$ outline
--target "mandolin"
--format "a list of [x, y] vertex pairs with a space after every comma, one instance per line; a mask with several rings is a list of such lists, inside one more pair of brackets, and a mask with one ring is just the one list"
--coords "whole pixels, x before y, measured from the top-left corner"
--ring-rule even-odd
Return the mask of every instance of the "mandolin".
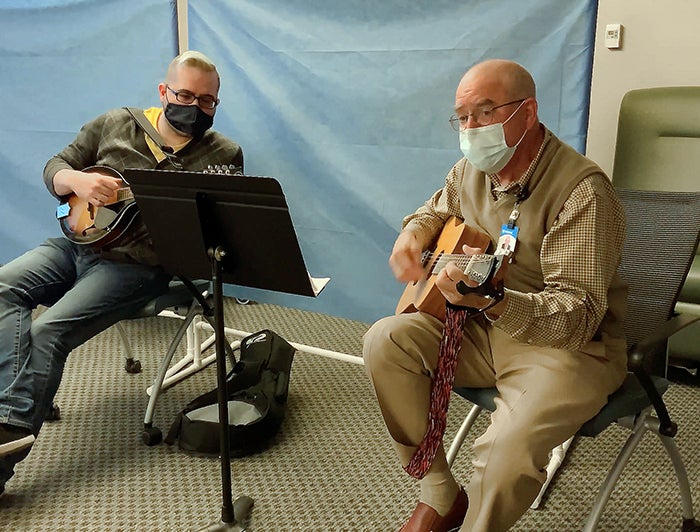
[[121, 179], [124, 186], [117, 189], [111, 199], [103, 207], [97, 207], [73, 194], [59, 204], [56, 210], [56, 216], [63, 233], [68, 239], [77, 244], [101, 247], [113, 242], [122, 235], [134, 220], [138, 211], [133, 195], [122, 175], [113, 168], [105, 166], [92, 166], [82, 170], [85, 172], [100, 173]]
[[[59, 204], [56, 210], [56, 215], [63, 233], [68, 239], [77, 244], [101, 247], [111, 243], [120, 238], [131, 225], [138, 213], [138, 208], [132, 192], [123, 176], [116, 170], [110, 167], [97, 165], [86, 168], [82, 171], [106, 174], [122, 180], [123, 186], [117, 189], [111, 199], [103, 207], [97, 207], [73, 194]], [[241, 174], [241, 169], [232, 164], [230, 165], [210, 165], [202, 173], [214, 173], [228, 175]]]

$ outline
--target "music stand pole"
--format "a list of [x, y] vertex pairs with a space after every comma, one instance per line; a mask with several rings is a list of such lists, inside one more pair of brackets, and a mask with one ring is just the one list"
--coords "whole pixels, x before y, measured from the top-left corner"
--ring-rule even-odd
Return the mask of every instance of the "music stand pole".
[[248, 519], [248, 513], [253, 504], [253, 500], [246, 496], [241, 496], [236, 499], [235, 505], [242, 515], [237, 516], [232, 499], [230, 443], [226, 373], [226, 341], [224, 329], [223, 302], [223, 287], [221, 261], [227, 252], [220, 246], [206, 250], [211, 260], [212, 272], [213, 297], [216, 356], [217, 388], [217, 393], [219, 417], [219, 429], [221, 474], [222, 486], [222, 501], [221, 520], [207, 527], [203, 531], [228, 531], [243, 532]]

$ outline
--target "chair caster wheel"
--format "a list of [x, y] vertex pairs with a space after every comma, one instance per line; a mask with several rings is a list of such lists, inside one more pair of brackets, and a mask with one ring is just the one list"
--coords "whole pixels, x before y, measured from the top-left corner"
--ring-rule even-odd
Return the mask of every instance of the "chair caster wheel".
[[237, 298], [237, 296], [235, 299], [238, 304], [242, 305], [246, 305], [250, 303], [252, 301], [249, 299], [241, 298]]
[[143, 430], [142, 437], [143, 443], [149, 446], [153, 446], [159, 444], [162, 440], [162, 434], [161, 430], [156, 427], [144, 427], [144, 432]]
[[700, 523], [696, 520], [692, 519], [688, 519], [683, 521], [682, 526], [682, 532], [700, 532]]
[[49, 408], [47, 413], [45, 417], [45, 421], [57, 421], [61, 419], [61, 415], [60, 408], [56, 403], [52, 403]]
[[127, 373], [134, 374], [141, 373], [142, 369], [141, 362], [132, 358], [127, 358], [125, 362], [125, 369]]

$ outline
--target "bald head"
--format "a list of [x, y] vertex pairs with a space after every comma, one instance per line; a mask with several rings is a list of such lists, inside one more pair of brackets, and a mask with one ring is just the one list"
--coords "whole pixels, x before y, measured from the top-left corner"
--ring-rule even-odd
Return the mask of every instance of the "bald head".
[[464, 88], [474, 86], [486, 86], [491, 90], [495, 90], [502, 97], [510, 100], [515, 99], [536, 98], [536, 88], [533, 78], [527, 70], [516, 62], [502, 59], [493, 59], [476, 64], [467, 71], [460, 82], [460, 87]]
[[455, 97], [455, 115], [459, 117], [460, 131], [481, 128], [496, 123], [501, 124], [506, 145], [517, 148], [509, 162], [498, 171], [501, 184], [516, 181], [527, 168], [541, 146], [544, 133], [539, 124], [535, 84], [532, 77], [527, 70], [517, 63], [507, 60], [493, 59], [476, 64], [465, 73], [458, 86]]

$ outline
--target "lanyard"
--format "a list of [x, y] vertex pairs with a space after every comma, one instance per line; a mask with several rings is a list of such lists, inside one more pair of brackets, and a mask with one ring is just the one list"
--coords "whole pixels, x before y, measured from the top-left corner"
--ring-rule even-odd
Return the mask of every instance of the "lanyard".
[[507, 225], [508, 229], [513, 229], [518, 218], [520, 214], [519, 207], [522, 202], [529, 196], [529, 192], [526, 186], [520, 190], [516, 196], [516, 200], [514, 204], [513, 208], [509, 216]]
[[515, 224], [520, 215], [519, 206], [530, 195], [526, 186], [518, 192], [518, 193], [507, 223], [502, 225], [501, 234], [497, 243], [495, 255], [507, 255], [511, 263], [513, 259], [512, 255], [515, 251], [519, 229]]

